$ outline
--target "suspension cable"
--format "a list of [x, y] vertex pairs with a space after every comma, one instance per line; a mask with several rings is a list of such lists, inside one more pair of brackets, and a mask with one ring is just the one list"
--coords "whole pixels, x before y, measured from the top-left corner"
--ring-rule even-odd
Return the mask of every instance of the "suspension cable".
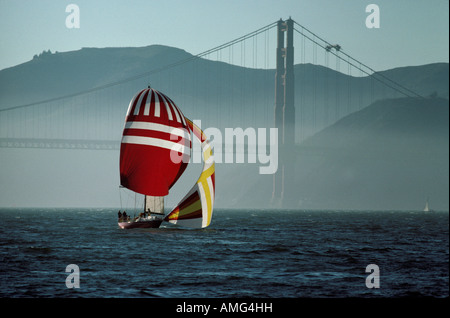
[[244, 41], [259, 34], [267, 31], [277, 25], [277, 21], [252, 32], [228, 42], [185, 59], [172, 63], [168, 65], [153, 69], [149, 71], [117, 81], [98, 86], [93, 88], [70, 94], [44, 100], [6, 108], [0, 110], [2, 112], [34, 106], [46, 103], [54, 102], [87, 94], [115, 86], [157, 73], [176, 67], [194, 60], [199, 59], [205, 56], [229, 47], [233, 45]]
[[[384, 75], [376, 71], [370, 67], [349, 55], [341, 50], [338, 51], [343, 54], [343, 55], [355, 62], [363, 66], [367, 69], [372, 72], [372, 74], [355, 65], [355, 64], [345, 60], [340, 56], [331, 51], [327, 51], [345, 62], [358, 69], [367, 75], [370, 76], [385, 85], [408, 97], [414, 97], [410, 95], [375, 77], [375, 74], [381, 77], [395, 85], [417, 97], [424, 98], [423, 96], [411, 90], [396, 82]], [[304, 30], [305, 30], [316, 38], [323, 42], [328, 46], [332, 46], [332, 44], [317, 35], [305, 27], [295, 21], [293, 22]], [[294, 28], [294, 30], [315, 44], [325, 49], [328, 48], [314, 40], [303, 32], [300, 31]]]

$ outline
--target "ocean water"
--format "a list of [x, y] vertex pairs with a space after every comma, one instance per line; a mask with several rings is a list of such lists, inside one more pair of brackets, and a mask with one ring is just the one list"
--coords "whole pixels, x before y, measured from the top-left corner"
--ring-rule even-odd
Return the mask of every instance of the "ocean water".
[[[27, 297], [51, 298], [55, 297], [196, 298], [224, 298], [233, 297], [276, 298], [415, 297], [428, 296], [440, 298], [449, 296], [449, 212], [390, 212], [234, 210], [216, 209], [210, 228], [200, 230], [185, 230], [168, 224], [159, 229], [144, 229], [122, 230], [117, 225], [117, 209], [0, 209], [0, 297]], [[71, 273], [65, 270], [70, 263], [79, 267], [79, 288], [68, 288], [65, 281]], [[378, 265], [379, 279], [369, 279], [372, 283], [379, 282], [379, 288], [368, 288], [365, 281], [372, 272], [365, 269], [370, 264]]]

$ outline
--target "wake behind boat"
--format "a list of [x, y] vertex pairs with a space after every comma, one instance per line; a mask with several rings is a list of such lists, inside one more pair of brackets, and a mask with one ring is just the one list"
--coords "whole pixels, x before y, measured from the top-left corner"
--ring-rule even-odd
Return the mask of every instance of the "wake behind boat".
[[[134, 96], [129, 105], [122, 137], [120, 153], [120, 181], [122, 186], [138, 194], [144, 195], [145, 203], [143, 212], [136, 218], [131, 219], [120, 215], [118, 224], [122, 229], [141, 228], [158, 228], [163, 221], [191, 228], [203, 228], [209, 226], [212, 216], [215, 192], [215, 167], [212, 149], [206, 136], [192, 121], [185, 117], [181, 111], [169, 97], [154, 89], [149, 87], [142, 90]], [[164, 198], [186, 169], [190, 158], [192, 146], [191, 133], [201, 144], [203, 163], [203, 170], [198, 180], [187, 194], [181, 201], [169, 214], [165, 215], [164, 210]]]

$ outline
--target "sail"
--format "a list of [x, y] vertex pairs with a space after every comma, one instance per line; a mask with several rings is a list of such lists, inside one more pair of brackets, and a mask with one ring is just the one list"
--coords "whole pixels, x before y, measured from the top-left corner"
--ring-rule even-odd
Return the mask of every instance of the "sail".
[[199, 127], [192, 123], [193, 122], [186, 118], [189, 128], [193, 131], [194, 135], [201, 143], [202, 155], [204, 163], [202, 172], [196, 183], [188, 193], [174, 209], [165, 217], [165, 221], [187, 227], [194, 228], [203, 228], [209, 226], [212, 217], [215, 191], [215, 166], [213, 154], [210, 144], [206, 137]]
[[180, 110], [170, 98], [155, 89], [148, 88], [142, 90], [134, 96], [129, 105], [122, 137], [120, 153], [120, 179], [121, 185], [137, 193], [152, 196], [164, 196], [168, 194], [169, 190], [179, 178], [185, 170], [189, 161], [191, 148], [190, 131], [184, 116]]
[[430, 211], [429, 207], [429, 203], [428, 198], [425, 204], [424, 212], [429, 212]]
[[146, 212], [150, 212], [160, 214], [164, 214], [164, 196], [145, 196], [145, 206], [144, 211]]

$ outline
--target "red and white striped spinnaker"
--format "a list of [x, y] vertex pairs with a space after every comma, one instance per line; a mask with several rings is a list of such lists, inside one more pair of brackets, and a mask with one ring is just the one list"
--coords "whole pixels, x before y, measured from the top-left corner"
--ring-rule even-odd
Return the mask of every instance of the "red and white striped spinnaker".
[[[137, 193], [152, 196], [166, 196], [169, 191], [185, 170], [189, 162], [191, 147], [190, 131], [184, 116], [180, 110], [170, 98], [155, 89], [147, 88], [135, 95], [129, 105], [121, 143], [120, 160], [120, 177], [121, 185]], [[173, 150], [185, 158], [177, 162], [171, 159]]]

